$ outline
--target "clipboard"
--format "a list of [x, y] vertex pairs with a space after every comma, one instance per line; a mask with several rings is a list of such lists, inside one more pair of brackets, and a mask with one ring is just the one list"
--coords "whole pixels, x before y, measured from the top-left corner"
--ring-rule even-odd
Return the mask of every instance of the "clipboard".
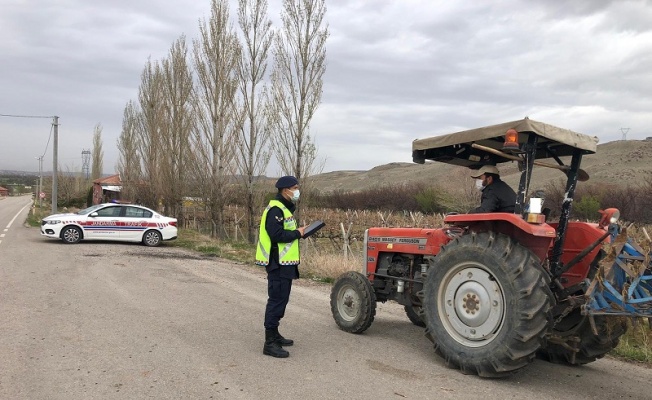
[[304, 239], [314, 234], [326, 225], [323, 221], [319, 220], [316, 220], [305, 228], [303, 237]]

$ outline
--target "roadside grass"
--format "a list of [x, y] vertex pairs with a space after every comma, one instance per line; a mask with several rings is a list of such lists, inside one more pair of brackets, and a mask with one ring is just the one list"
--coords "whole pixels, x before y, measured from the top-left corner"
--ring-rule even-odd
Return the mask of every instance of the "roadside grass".
[[27, 224], [32, 227], [39, 227], [41, 224], [41, 219], [47, 217], [50, 213], [50, 208], [48, 207], [39, 208], [38, 205], [33, 205], [30, 209], [26, 221]]
[[631, 361], [641, 362], [652, 366], [652, 329], [647, 319], [639, 319], [633, 325], [631, 321], [628, 321], [629, 328], [626, 334], [621, 337], [619, 345], [610, 353], [613, 356]]
[[213, 256], [243, 263], [249, 263], [253, 264], [254, 257], [255, 245], [241, 242], [234, 242], [214, 239], [207, 235], [202, 234], [194, 230], [186, 229], [179, 229], [177, 239], [168, 243], [171, 245], [184, 248], [201, 253], [205, 255]]
[[301, 276], [312, 280], [330, 284], [334, 283], [338, 276], [348, 271], [361, 271], [363, 266], [362, 261], [362, 257], [357, 255], [351, 256], [345, 258], [342, 253], [328, 252], [319, 252], [314, 249], [305, 249], [309, 246], [302, 246], [302, 261], [300, 269]]

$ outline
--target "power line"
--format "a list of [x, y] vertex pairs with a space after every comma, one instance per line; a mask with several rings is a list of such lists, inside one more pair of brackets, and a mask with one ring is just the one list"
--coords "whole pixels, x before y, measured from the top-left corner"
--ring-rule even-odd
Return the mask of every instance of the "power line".
[[3, 114], [0, 114], [0, 117], [4, 117], [21, 118], [46, 118], [50, 119], [55, 117], [52, 116], [40, 116], [22, 115]]
[[52, 138], [52, 133], [54, 124], [51, 124], [51, 128], [50, 133], [46, 147], [42, 156], [40, 157], [43, 157], [46, 153], [50, 142], [51, 136]]

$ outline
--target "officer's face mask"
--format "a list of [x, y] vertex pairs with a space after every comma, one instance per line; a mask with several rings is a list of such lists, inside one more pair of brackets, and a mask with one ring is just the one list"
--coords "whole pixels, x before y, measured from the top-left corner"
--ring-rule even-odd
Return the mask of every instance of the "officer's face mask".
[[477, 190], [482, 190], [484, 187], [484, 181], [481, 179], [476, 179], [475, 182], [475, 186]]
[[290, 199], [291, 199], [291, 201], [296, 203], [298, 201], [300, 197], [300, 193], [299, 189], [295, 189], [297, 190], [291, 191], [292, 195]]

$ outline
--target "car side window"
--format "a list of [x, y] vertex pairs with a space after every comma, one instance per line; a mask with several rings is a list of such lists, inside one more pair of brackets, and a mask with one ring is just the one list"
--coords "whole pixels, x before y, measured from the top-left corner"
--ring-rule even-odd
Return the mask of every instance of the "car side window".
[[136, 207], [126, 207], [125, 213], [125, 217], [138, 218], [151, 218], [153, 213], [148, 210]]
[[101, 217], [120, 217], [121, 207], [106, 207], [97, 211], [98, 216]]

